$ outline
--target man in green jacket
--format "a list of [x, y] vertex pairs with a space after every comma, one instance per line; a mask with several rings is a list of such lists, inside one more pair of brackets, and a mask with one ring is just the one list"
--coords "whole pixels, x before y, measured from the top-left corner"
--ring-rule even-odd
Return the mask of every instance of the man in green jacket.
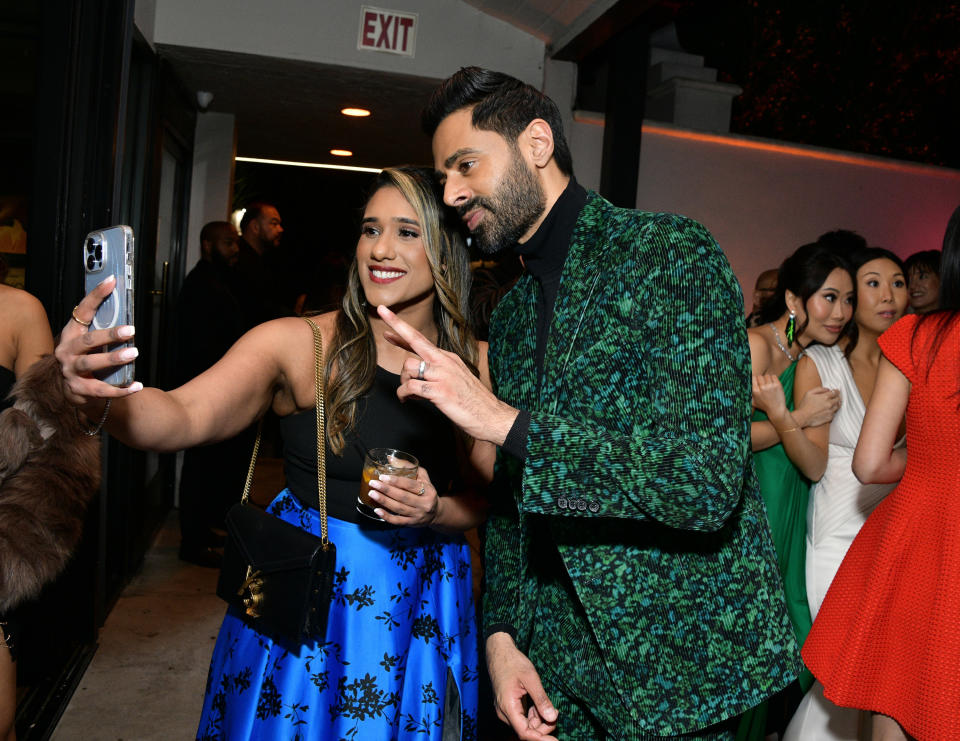
[[486, 538], [484, 616], [487, 661], [498, 714], [523, 739], [734, 738], [737, 716], [787, 685], [801, 668], [749, 449], [750, 366], [739, 285], [721, 251], [704, 227], [684, 217], [619, 209], [577, 185], [557, 106], [537, 90], [507, 75], [465, 67], [438, 87], [423, 115], [447, 203], [457, 209], [478, 246], [486, 252], [512, 246], [523, 258], [526, 272], [496, 308], [491, 321], [489, 359], [495, 397], [452, 355], [438, 350], [384, 308], [379, 312], [422, 360], [406, 361], [399, 395], [427, 398], [471, 436], [499, 445]]

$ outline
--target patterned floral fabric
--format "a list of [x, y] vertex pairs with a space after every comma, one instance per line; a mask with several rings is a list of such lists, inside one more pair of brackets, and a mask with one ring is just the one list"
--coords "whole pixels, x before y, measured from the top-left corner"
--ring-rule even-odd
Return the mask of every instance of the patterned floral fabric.
[[[449, 738], [476, 739], [478, 660], [469, 550], [462, 536], [441, 534], [425, 528], [367, 528], [329, 517], [330, 539], [336, 544], [338, 562], [326, 640], [298, 646], [285, 646], [250, 628], [232, 607], [226, 614], [214, 651], [197, 739], [311, 739], [363, 741], [438, 741]], [[269, 506], [274, 515], [319, 535], [319, 516], [286, 490]]]
[[[519, 647], [529, 652], [544, 574], [537, 571], [544, 558], [531, 552], [531, 538], [546, 530], [578, 598], [605, 667], [585, 701], [639, 734], [687, 734], [742, 712], [791, 682], [801, 667], [749, 448], [750, 364], [739, 286], [719, 248], [703, 226], [679, 216], [618, 209], [591, 193], [575, 227], [552, 318], [542, 381], [535, 377], [537, 281], [525, 275], [496, 308], [490, 330], [490, 365], [499, 398], [532, 414], [525, 462], [499, 453], [486, 544], [485, 626], [515, 625]], [[576, 636], [563, 619], [575, 611], [557, 604], [557, 624], [536, 632], [552, 644], [533, 653], [553, 655], [553, 673], [569, 676], [584, 672], [576, 663]]]

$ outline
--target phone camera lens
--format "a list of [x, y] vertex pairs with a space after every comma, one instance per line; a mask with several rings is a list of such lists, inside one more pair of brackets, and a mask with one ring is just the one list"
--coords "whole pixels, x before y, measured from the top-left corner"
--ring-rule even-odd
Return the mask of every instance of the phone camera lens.
[[87, 260], [86, 261], [86, 266], [89, 271], [93, 271], [94, 269], [95, 264], [94, 260], [92, 256], [88, 256]]

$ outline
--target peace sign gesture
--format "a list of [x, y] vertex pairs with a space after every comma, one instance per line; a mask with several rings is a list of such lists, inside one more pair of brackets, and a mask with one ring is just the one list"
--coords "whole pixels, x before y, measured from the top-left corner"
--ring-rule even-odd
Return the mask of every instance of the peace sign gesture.
[[382, 304], [377, 309], [379, 315], [392, 330], [384, 333], [388, 341], [415, 354], [418, 358], [408, 358], [404, 363], [397, 395], [402, 400], [410, 397], [426, 399], [431, 402], [455, 424], [471, 437], [502, 445], [519, 412], [498, 399], [482, 381], [476, 377], [456, 354], [440, 349], [410, 325]]

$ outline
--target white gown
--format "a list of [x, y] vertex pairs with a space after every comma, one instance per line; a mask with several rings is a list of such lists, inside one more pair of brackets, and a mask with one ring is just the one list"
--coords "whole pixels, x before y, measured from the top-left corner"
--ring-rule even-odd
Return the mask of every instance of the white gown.
[[[852, 470], [852, 460], [865, 413], [865, 406], [841, 347], [817, 345], [805, 351], [816, 365], [823, 386], [840, 390], [842, 403], [830, 426], [827, 466], [823, 477], [812, 487], [807, 512], [806, 557], [806, 586], [811, 616], [815, 618], [831, 583], [849, 547], [869, 515], [896, 484], [860, 484]], [[803, 699], [787, 729], [783, 741], [856, 741], [866, 731], [860, 710], [838, 707], [824, 698], [822, 685], [816, 681]], [[896, 446], [905, 444], [902, 438]]]

